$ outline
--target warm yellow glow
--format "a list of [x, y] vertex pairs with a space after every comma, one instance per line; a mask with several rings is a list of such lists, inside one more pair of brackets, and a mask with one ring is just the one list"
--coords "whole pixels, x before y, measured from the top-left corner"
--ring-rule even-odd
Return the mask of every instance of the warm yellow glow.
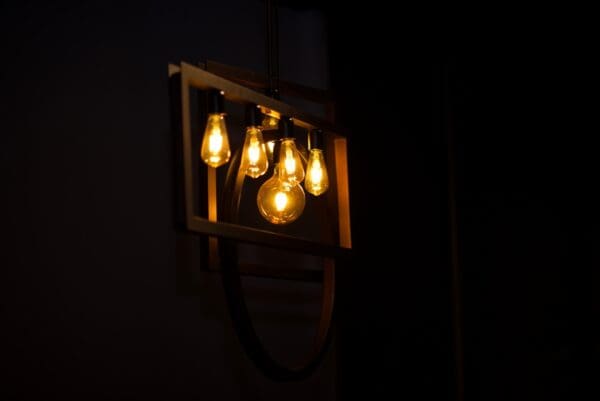
[[287, 195], [283, 192], [277, 192], [274, 199], [275, 203], [275, 207], [278, 212], [280, 212], [284, 210], [288, 202], [287, 197]]
[[257, 196], [257, 204], [261, 216], [271, 223], [280, 225], [290, 223], [294, 221], [302, 214], [305, 204], [305, 195], [301, 186], [297, 184], [291, 184], [281, 180], [278, 165], [276, 165], [273, 176], [262, 185], [259, 190]]
[[286, 149], [285, 150], [285, 160], [284, 160], [286, 172], [289, 175], [295, 175], [296, 169], [296, 161], [294, 158], [294, 154], [292, 150], [293, 149], [288, 148]]
[[248, 159], [250, 163], [255, 165], [258, 161], [260, 156], [261, 147], [257, 140], [252, 140], [248, 149], [247, 148], [247, 153]]
[[223, 114], [209, 114], [201, 148], [201, 159], [207, 164], [212, 167], [218, 167], [228, 162], [230, 157], [230, 150], [228, 136]]
[[270, 154], [273, 154], [275, 145], [275, 141], [270, 141], [268, 142], [267, 143], [268, 149]]
[[261, 123], [263, 129], [268, 130], [275, 129], [278, 127], [279, 121], [276, 117], [265, 115]]
[[218, 129], [213, 129], [210, 134], [209, 139], [209, 152], [210, 152], [214, 154], [220, 153], [222, 151], [223, 143], [223, 136], [220, 130]]
[[312, 180], [313, 181], [319, 183], [322, 181], [323, 174], [322, 167], [319, 160], [315, 160], [312, 166], [310, 166], [309, 173]]
[[279, 159], [279, 163], [283, 167], [280, 172], [282, 180], [286, 181], [291, 184], [299, 184], [304, 179], [305, 173], [300, 156], [293, 139], [284, 139], [281, 144]]
[[257, 127], [248, 127], [246, 131], [246, 136], [242, 153], [242, 159], [240, 167], [245, 174], [253, 178], [257, 178], [265, 173], [268, 167], [268, 161], [266, 153], [261, 130]]
[[307, 166], [307, 173], [304, 185], [306, 190], [310, 193], [316, 196], [320, 195], [327, 191], [329, 184], [328, 175], [322, 150], [318, 149], [311, 149]]

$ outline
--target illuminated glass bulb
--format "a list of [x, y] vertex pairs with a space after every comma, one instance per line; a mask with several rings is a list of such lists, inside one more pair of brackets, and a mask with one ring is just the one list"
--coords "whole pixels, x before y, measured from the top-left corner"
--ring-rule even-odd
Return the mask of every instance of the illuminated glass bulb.
[[268, 163], [265, 144], [264, 143], [261, 130], [255, 126], [249, 126], [246, 130], [246, 135], [242, 153], [241, 169], [245, 172], [245, 174], [253, 178], [257, 178], [265, 173], [268, 167]]
[[290, 138], [284, 138], [281, 143], [279, 157], [279, 163], [281, 170], [281, 179], [288, 182], [291, 184], [300, 184], [304, 178], [305, 173], [299, 151], [297, 150], [294, 139]]
[[305, 196], [304, 191], [300, 185], [294, 185], [282, 180], [278, 165], [275, 165], [273, 176], [260, 187], [257, 197], [257, 203], [260, 214], [264, 218], [271, 223], [281, 225], [290, 223], [294, 221], [302, 214], [305, 204]]
[[218, 167], [228, 162], [231, 154], [230, 149], [227, 131], [223, 114], [219, 113], [212, 113], [214, 114], [209, 114], [203, 139], [201, 149], [201, 158], [206, 164], [212, 167]]
[[322, 150], [314, 148], [310, 150], [309, 160], [308, 159], [306, 176], [304, 184], [306, 191], [314, 195], [318, 196], [326, 192], [329, 186], [329, 182], [327, 170]]

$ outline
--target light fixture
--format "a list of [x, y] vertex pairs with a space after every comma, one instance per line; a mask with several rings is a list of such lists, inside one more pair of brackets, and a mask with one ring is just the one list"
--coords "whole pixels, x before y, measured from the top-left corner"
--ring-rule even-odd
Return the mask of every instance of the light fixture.
[[[324, 358], [331, 338], [331, 326], [334, 304], [336, 271], [351, 259], [351, 233], [347, 159], [347, 139], [334, 123], [332, 115], [315, 116], [279, 100], [279, 82], [273, 47], [273, 20], [277, 20], [273, 0], [266, 0], [269, 59], [268, 79], [262, 80], [253, 72], [212, 62], [197, 66], [185, 62], [169, 65], [172, 105], [173, 130], [179, 133], [176, 137], [176, 198], [178, 226], [200, 237], [204, 251], [203, 267], [221, 272], [230, 316], [241, 345], [254, 363], [267, 377], [280, 381], [305, 379], [316, 369]], [[255, 330], [245, 300], [241, 279], [243, 275], [291, 280], [322, 282], [322, 307], [313, 347], [304, 364], [292, 367], [282, 364], [270, 355]], [[245, 263], [238, 255], [239, 243], [318, 257], [322, 270], [294, 269], [286, 264], [274, 267], [264, 260]], [[333, 110], [333, 102], [329, 92], [286, 82], [283, 96], [322, 105], [324, 110]], [[243, 144], [230, 150], [224, 111], [225, 102], [241, 104], [246, 110], [245, 120], [235, 113], [240, 107], [232, 107], [228, 116], [233, 142]], [[207, 121], [200, 153], [198, 147], [200, 136], [196, 128], [199, 121]], [[248, 202], [248, 195], [256, 193], [256, 201]], [[312, 195], [307, 200], [303, 187]], [[206, 108], [202, 102], [205, 95], [207, 100]], [[269, 223], [262, 223], [262, 217]]]
[[[200, 234], [207, 240], [206, 267], [221, 270], [232, 321], [242, 345], [255, 364], [269, 377], [276, 380], [297, 380], [309, 376], [323, 359], [330, 337], [330, 327], [334, 304], [335, 270], [349, 258], [351, 241], [346, 139], [331, 121], [312, 116], [292, 106], [241, 85], [236, 81], [247, 81], [247, 76], [242, 80], [228, 68], [212, 63], [202, 68], [185, 63], [169, 65], [173, 103], [174, 128], [181, 132], [178, 147], [181, 157], [181, 195], [176, 198], [182, 200], [182, 222], [187, 231]], [[243, 264], [237, 256], [237, 243], [244, 243], [322, 257], [323, 270], [317, 279], [323, 283], [323, 303], [314, 349], [303, 366], [288, 367], [273, 359], [263, 346], [253, 326], [245, 303], [240, 276], [246, 274], [253, 276], [313, 281], [315, 277], [296, 269], [264, 267], [259, 263]], [[259, 186], [254, 207], [274, 230], [242, 222], [247, 220], [240, 214], [245, 182], [256, 180]], [[231, 132], [240, 133], [236, 141], [245, 144], [230, 151], [224, 120], [224, 101], [243, 104], [248, 111], [244, 124], [232, 124], [243, 119], [231, 119]], [[200, 156], [195, 145], [200, 137], [194, 130], [193, 95], [195, 89], [201, 97], [208, 93], [208, 107], [202, 111], [209, 115]], [[279, 116], [279, 130], [262, 132], [255, 124], [261, 113], [276, 111]], [[309, 207], [321, 210], [310, 214], [310, 220], [301, 225], [306, 231], [279, 231], [282, 226], [292, 228]], [[324, 198], [324, 202], [306, 199], [303, 187], [310, 193]], [[307, 138], [308, 160], [305, 179], [304, 142]], [[220, 157], [219, 162], [203, 164], [211, 156]], [[226, 174], [217, 174], [218, 166], [227, 165]], [[273, 174], [259, 174], [266, 165]], [[211, 135], [220, 135], [220, 139], [211, 142]], [[324, 102], [328, 101], [327, 94], [323, 93]], [[325, 161], [332, 167], [328, 172]], [[272, 164], [264, 160], [270, 156]], [[205, 156], [205, 146], [210, 156]]]

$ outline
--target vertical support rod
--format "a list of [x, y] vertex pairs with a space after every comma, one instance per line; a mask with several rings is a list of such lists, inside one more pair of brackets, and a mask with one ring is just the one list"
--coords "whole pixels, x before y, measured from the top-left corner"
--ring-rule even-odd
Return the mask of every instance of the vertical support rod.
[[268, 82], [267, 94], [274, 98], [279, 99], [279, 48], [278, 25], [278, 14], [276, 0], [265, 0], [266, 22], [266, 34], [267, 76], [267, 84]]

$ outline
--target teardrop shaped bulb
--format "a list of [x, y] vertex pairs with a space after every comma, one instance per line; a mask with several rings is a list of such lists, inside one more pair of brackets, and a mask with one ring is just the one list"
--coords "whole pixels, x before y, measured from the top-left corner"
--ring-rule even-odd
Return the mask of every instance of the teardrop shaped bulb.
[[304, 180], [305, 173], [300, 154], [295, 144], [294, 139], [288, 138], [282, 140], [279, 155], [279, 162], [281, 179], [291, 184], [299, 184]]
[[223, 114], [213, 113], [214, 114], [209, 114], [203, 139], [201, 149], [201, 159], [208, 165], [212, 167], [218, 167], [228, 162], [231, 155], [227, 131]]
[[242, 159], [240, 167], [245, 174], [252, 178], [256, 178], [262, 175], [267, 171], [268, 165], [267, 155], [262, 133], [258, 127], [252, 126], [246, 128], [246, 135], [242, 153]]
[[329, 186], [329, 182], [327, 170], [322, 150], [314, 148], [310, 150], [309, 161], [308, 159], [306, 176], [304, 184], [306, 191], [314, 195], [318, 196], [326, 192]]

